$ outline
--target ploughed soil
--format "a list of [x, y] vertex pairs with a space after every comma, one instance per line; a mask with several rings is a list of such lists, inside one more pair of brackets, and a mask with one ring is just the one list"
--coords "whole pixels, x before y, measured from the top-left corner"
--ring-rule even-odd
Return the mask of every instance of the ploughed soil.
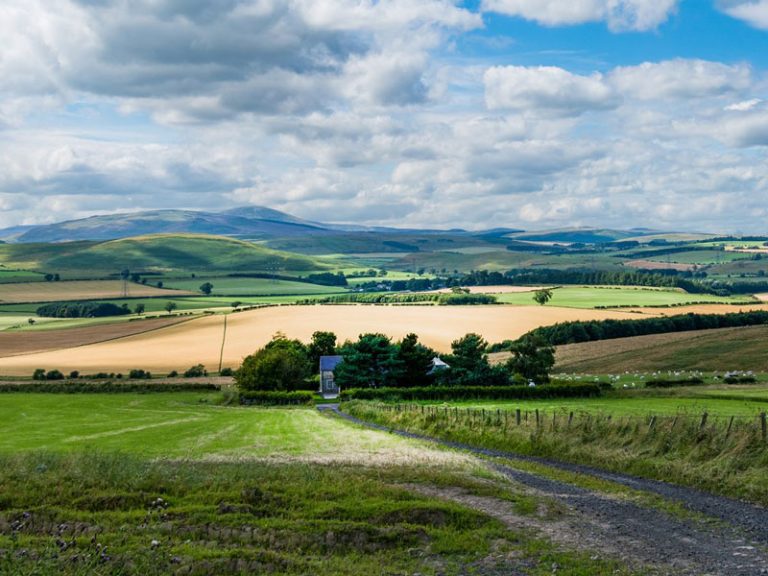
[[155, 330], [191, 320], [187, 317], [171, 316], [141, 320], [72, 328], [25, 331], [19, 332], [0, 332], [0, 357], [6, 357], [87, 345], [121, 338]]
[[[768, 574], [768, 509], [757, 505], [710, 494], [684, 487], [583, 466], [440, 440], [362, 421], [338, 410], [338, 404], [318, 407], [355, 423], [411, 438], [431, 441], [444, 446], [492, 458], [490, 466], [531, 493], [563, 506], [564, 514], [554, 522], [545, 522], [535, 516], [530, 518], [517, 514], [502, 501], [473, 497], [451, 487], [434, 487], [429, 494], [458, 502], [493, 516], [514, 528], [527, 528], [567, 547], [620, 559], [630, 566], [651, 574], [691, 576], [711, 575], [752, 576]], [[636, 501], [515, 468], [515, 461], [534, 462], [567, 471], [617, 483], [656, 496], [689, 512], [680, 516]]]

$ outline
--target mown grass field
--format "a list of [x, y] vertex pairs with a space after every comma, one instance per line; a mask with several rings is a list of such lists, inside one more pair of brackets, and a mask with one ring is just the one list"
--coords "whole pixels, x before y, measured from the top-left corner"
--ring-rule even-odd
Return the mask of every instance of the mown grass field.
[[[655, 289], [631, 287], [568, 286], [567, 286], [552, 289], [552, 298], [546, 306], [559, 306], [585, 308], [623, 306], [673, 306], [700, 303], [720, 303], [743, 302], [750, 300], [750, 296], [730, 297], [722, 297], [705, 294], [691, 294], [678, 290]], [[499, 302], [520, 305], [537, 305], [533, 299], [533, 295], [529, 293], [505, 293], [496, 295]]]
[[119, 451], [150, 458], [238, 460], [244, 458], [274, 458], [352, 461], [365, 457], [382, 464], [399, 460], [459, 462], [463, 459], [384, 433], [354, 428], [337, 419], [327, 418], [310, 408], [272, 409], [216, 405], [220, 393], [195, 393], [113, 394], [7, 394], [0, 397], [0, 453], [12, 453], [25, 450], [64, 451]]
[[560, 371], [590, 373], [617, 373], [625, 371], [670, 370], [694, 370], [713, 371], [750, 370], [758, 372], [768, 371], [768, 326], [745, 327], [641, 336], [567, 345], [558, 347], [556, 357], [556, 369]]

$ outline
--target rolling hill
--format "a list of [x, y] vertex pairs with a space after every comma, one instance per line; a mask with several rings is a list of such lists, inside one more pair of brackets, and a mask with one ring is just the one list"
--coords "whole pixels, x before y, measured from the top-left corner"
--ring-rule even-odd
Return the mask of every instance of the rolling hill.
[[329, 268], [326, 264], [311, 257], [273, 250], [251, 243], [219, 236], [180, 234], [158, 234], [99, 242], [83, 242], [39, 244], [10, 244], [0, 245], [0, 262], [9, 267], [60, 272], [83, 270], [94, 272], [114, 273], [124, 269], [135, 271], [167, 271], [171, 270], [212, 271], [303, 271]]
[[639, 336], [559, 346], [556, 355], [556, 370], [566, 372], [578, 372], [600, 374], [630, 371], [685, 370], [720, 371], [739, 370], [768, 371], [768, 325]]
[[87, 218], [46, 225], [0, 230], [0, 239], [23, 243], [58, 242], [84, 240], [108, 240], [149, 234], [172, 233], [185, 233], [248, 237], [254, 239], [328, 233], [333, 231], [321, 224], [301, 219], [279, 211], [257, 206], [250, 206], [218, 213], [187, 210], [162, 210], [94, 216]]

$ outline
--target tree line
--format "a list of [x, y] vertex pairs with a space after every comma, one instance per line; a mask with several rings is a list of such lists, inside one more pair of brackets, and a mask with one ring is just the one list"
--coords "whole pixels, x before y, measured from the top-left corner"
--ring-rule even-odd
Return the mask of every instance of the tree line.
[[[246, 357], [234, 376], [240, 391], [292, 391], [318, 388], [317, 372], [320, 356], [341, 355], [344, 359], [334, 370], [335, 383], [343, 388], [403, 388], [433, 386], [508, 386], [512, 384], [526, 384], [532, 381], [541, 384], [549, 382], [549, 373], [554, 364], [554, 348], [534, 334], [514, 343], [512, 357], [504, 364], [490, 365], [487, 352], [488, 342], [478, 334], [471, 333], [451, 343], [451, 354], [440, 354], [420, 342], [416, 334], [409, 334], [398, 342], [380, 333], [363, 334], [355, 341], [346, 341], [339, 345], [333, 332], [315, 332], [309, 344], [277, 334], [266, 346]], [[437, 368], [433, 361], [436, 357], [442, 359], [448, 367]]]
[[[533, 337], [543, 340], [554, 346], [567, 344], [653, 334], [760, 325], [768, 324], [768, 311], [751, 311], [722, 314], [696, 314], [692, 313], [673, 316], [618, 320], [572, 321], [536, 328], [522, 338]], [[501, 349], [510, 348], [516, 344], [510, 341], [491, 349]]]

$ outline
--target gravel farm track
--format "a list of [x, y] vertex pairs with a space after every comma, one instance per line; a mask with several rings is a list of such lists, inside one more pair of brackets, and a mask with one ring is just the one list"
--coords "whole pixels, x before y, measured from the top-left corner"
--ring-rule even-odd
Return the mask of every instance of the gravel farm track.
[[[445, 447], [471, 453], [489, 459], [489, 466], [535, 495], [559, 502], [567, 511], [562, 519], [548, 525], [525, 519], [504, 509], [502, 502], [468, 496], [452, 489], [437, 488], [431, 495], [459, 502], [495, 517], [513, 528], [533, 529], [563, 545], [620, 559], [643, 573], [688, 576], [748, 576], [768, 574], [768, 509], [749, 503], [709, 494], [693, 489], [588, 467], [471, 446], [398, 430], [363, 421], [342, 412], [337, 404], [326, 404], [317, 408], [359, 425], [390, 432], [405, 437], [433, 442]], [[690, 514], [674, 515], [663, 510], [604, 493], [515, 468], [515, 461], [533, 462], [556, 469], [622, 485], [635, 491], [661, 497], [667, 502], [681, 506]]]

